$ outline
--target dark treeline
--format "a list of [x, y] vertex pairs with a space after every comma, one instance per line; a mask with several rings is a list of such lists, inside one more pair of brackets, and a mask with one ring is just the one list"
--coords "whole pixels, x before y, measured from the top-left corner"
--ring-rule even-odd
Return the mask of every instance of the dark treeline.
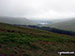
[[54, 28], [48, 27], [41, 27], [33, 25], [16, 25], [18, 26], [29, 27], [38, 29], [45, 30], [51, 32], [63, 34], [74, 36], [75, 36], [75, 32], [63, 30]]

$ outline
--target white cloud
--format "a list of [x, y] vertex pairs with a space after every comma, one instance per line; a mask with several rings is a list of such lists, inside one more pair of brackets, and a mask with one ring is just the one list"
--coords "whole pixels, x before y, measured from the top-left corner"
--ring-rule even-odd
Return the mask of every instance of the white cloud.
[[52, 19], [57, 19], [64, 18], [75, 17], [75, 0], [0, 0], [0, 16], [24, 16], [28, 18], [39, 18]]

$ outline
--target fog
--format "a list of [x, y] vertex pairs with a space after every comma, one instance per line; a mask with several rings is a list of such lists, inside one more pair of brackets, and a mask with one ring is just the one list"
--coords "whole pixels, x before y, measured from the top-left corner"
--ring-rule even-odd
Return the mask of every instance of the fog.
[[72, 18], [73, 17], [74, 19], [75, 15], [75, 0], [0, 0], [0, 16], [4, 16], [15, 17], [25, 17], [31, 19], [44, 19], [42, 20], [46, 19], [51, 20], [55, 19], [59, 19]]

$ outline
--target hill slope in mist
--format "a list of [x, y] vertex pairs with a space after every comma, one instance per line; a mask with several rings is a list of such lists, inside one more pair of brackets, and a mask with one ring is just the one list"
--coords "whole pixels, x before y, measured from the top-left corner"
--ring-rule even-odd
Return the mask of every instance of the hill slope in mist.
[[69, 20], [61, 22], [56, 23], [49, 25], [46, 26], [51, 27], [64, 30], [73, 31], [75, 32], [75, 19], [70, 19], [72, 20]]
[[0, 22], [11, 24], [15, 24], [26, 25], [35, 25], [37, 24], [33, 21], [26, 19], [28, 18], [18, 17], [0, 17]]

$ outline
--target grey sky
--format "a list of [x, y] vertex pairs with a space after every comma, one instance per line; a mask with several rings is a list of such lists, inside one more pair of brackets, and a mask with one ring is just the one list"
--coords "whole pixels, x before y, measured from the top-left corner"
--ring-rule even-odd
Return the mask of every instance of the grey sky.
[[75, 0], [0, 0], [0, 16], [9, 16], [20, 17], [24, 16], [22, 17], [33, 18], [40, 18], [43, 19], [41, 18], [52, 19], [57, 19], [64, 18], [75, 17]]

